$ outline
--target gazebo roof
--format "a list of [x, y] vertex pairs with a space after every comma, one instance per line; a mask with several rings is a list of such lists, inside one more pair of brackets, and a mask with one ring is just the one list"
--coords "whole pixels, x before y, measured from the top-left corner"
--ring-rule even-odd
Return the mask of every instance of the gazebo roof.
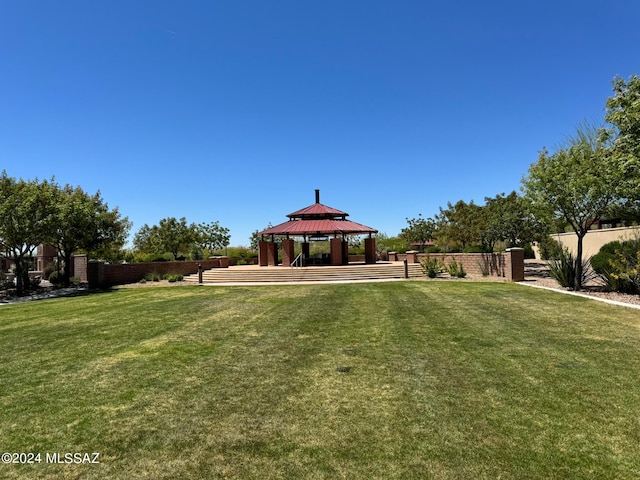
[[295, 236], [312, 235], [348, 235], [372, 233], [378, 233], [375, 229], [349, 220], [331, 219], [299, 219], [295, 220], [291, 220], [267, 229], [258, 233], [261, 235], [276, 235], [280, 236], [285, 235]]
[[298, 218], [311, 217], [322, 218], [335, 217], [339, 216], [344, 217], [348, 216], [348, 213], [327, 206], [320, 203], [315, 203], [311, 205], [292, 213], [288, 214], [287, 217], [292, 218]]
[[319, 190], [316, 190], [316, 202], [311, 205], [287, 215], [290, 220], [259, 232], [259, 235], [291, 236], [348, 235], [367, 234], [378, 233], [376, 229], [346, 219], [348, 213], [319, 203]]

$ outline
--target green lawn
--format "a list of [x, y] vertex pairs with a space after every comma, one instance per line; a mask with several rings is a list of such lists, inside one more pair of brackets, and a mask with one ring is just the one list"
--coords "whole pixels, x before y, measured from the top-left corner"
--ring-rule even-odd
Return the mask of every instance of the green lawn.
[[[0, 478], [100, 479], [283, 478], [408, 479], [639, 478], [640, 466], [640, 312], [510, 283], [419, 282], [253, 287], [185, 287], [132, 289], [0, 307], [0, 452], [41, 452], [41, 464], [0, 464]], [[52, 464], [45, 461], [48, 453], [100, 453], [99, 464]]]

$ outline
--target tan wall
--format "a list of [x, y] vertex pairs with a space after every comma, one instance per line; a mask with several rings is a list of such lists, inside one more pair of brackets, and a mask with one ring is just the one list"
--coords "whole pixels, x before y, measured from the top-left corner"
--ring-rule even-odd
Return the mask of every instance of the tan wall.
[[[583, 239], [583, 249], [584, 257], [587, 258], [597, 254], [602, 246], [609, 242], [627, 240], [632, 238], [636, 235], [640, 235], [640, 227], [622, 227], [608, 229], [590, 230]], [[572, 233], [553, 234], [552, 237], [564, 246], [568, 248], [572, 254], [576, 255], [577, 249], [577, 237], [575, 233], [571, 232]], [[539, 253], [535, 247], [536, 258], [540, 258]]]

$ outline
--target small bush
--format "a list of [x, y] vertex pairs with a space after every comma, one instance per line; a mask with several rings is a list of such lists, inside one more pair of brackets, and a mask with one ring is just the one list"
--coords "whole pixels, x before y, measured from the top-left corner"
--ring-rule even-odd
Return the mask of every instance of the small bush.
[[525, 244], [523, 248], [524, 248], [524, 258], [527, 259], [535, 259], [535, 253], [531, 244]]
[[182, 281], [183, 279], [183, 275], [181, 274], [167, 274], [165, 277], [167, 281], [173, 283], [173, 282]]
[[428, 255], [421, 264], [422, 269], [424, 274], [431, 278], [436, 278], [437, 274], [441, 272], [443, 267], [441, 262], [436, 258], [430, 258]]
[[640, 238], [633, 239], [621, 242], [615, 241], [604, 245], [597, 254], [592, 257], [591, 261], [591, 265], [593, 269], [604, 281], [609, 290], [625, 293], [640, 293]]
[[144, 278], [148, 281], [150, 281], [159, 282], [162, 278], [162, 277], [159, 273], [155, 272], [150, 272], [152, 273], [147, 273]]
[[43, 271], [43, 275], [42, 275], [45, 280], [48, 280], [51, 274], [55, 271], [57, 271], [57, 267], [56, 263], [50, 263], [45, 266], [45, 267]]
[[560, 243], [551, 237], [546, 235], [539, 243], [539, 249], [540, 255], [542, 260], [548, 260], [559, 259], [563, 254], [563, 249]]
[[56, 271], [54, 271], [50, 273], [48, 280], [51, 284], [55, 286], [59, 286], [61, 285], [63, 281], [63, 274]]
[[75, 277], [75, 276], [70, 278], [70, 285], [77, 287], [78, 286], [81, 284], [81, 281], [79, 277]]
[[464, 269], [462, 264], [457, 262], [457, 261], [453, 258], [447, 267], [447, 271], [451, 277], [464, 278], [467, 274], [465, 270]]

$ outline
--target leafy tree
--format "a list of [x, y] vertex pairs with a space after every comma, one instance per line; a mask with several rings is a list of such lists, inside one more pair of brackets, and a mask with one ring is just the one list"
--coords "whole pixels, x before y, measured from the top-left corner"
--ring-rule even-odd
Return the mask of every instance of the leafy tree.
[[472, 201], [468, 204], [462, 200], [453, 205], [448, 201], [447, 210], [440, 208], [440, 213], [437, 218], [439, 232], [438, 239], [443, 240], [447, 243], [460, 245], [462, 249], [472, 245], [477, 245], [482, 243], [481, 236], [485, 220], [482, 215], [482, 207], [478, 206]]
[[87, 193], [80, 187], [74, 187], [67, 185], [61, 188], [56, 185], [53, 194], [55, 205], [55, 221], [54, 225], [47, 234], [47, 242], [56, 247], [65, 264], [63, 279], [63, 285], [70, 285], [70, 267], [73, 255], [81, 250], [91, 253], [102, 252], [121, 248], [124, 244], [131, 225], [126, 217], [122, 218], [117, 208], [110, 210], [107, 203], [102, 199], [100, 192], [91, 195]]
[[509, 247], [522, 246], [542, 237], [545, 229], [540, 223], [536, 221], [526, 200], [514, 191], [508, 195], [500, 194], [493, 198], [485, 197], [485, 204], [483, 211], [484, 225], [480, 234], [482, 243], [488, 251], [492, 251], [496, 242], [505, 241]]
[[423, 218], [421, 214], [416, 218], [411, 219], [407, 218], [408, 227], [402, 229], [400, 235], [400, 236], [406, 243], [409, 247], [412, 243], [416, 243], [420, 244], [420, 250], [424, 250], [424, 244], [432, 240], [436, 230], [436, 224], [434, 220], [430, 218]]
[[54, 218], [54, 204], [52, 200], [52, 193], [54, 188], [51, 182], [27, 181], [10, 177], [4, 170], [0, 176], [0, 197], [2, 201], [0, 205], [0, 245], [15, 265], [17, 294], [22, 295], [31, 288], [28, 274], [29, 268], [28, 260], [33, 254], [35, 249], [45, 238]]
[[[250, 239], [250, 249], [256, 252], [258, 251], [260, 236], [258, 235], [259, 231], [255, 230], [251, 235], [249, 241]], [[274, 242], [281, 246], [282, 240], [283, 239], [279, 237], [275, 237]], [[263, 230], [267, 229], [272, 228], [273, 225], [269, 222], [267, 226]]]
[[181, 252], [188, 252], [193, 244], [197, 242], [198, 238], [197, 226], [193, 223], [188, 225], [184, 216], [179, 221], [174, 217], [169, 217], [161, 220], [157, 226], [149, 227], [146, 223], [136, 234], [133, 242], [136, 249], [141, 252], [163, 254], [161, 253], [170, 252], [176, 260], [179, 257]]
[[637, 177], [640, 173], [640, 76], [634, 75], [627, 81], [619, 77], [614, 78], [613, 83], [614, 95], [607, 100], [605, 120], [613, 126], [612, 130], [604, 131], [609, 138], [613, 138], [613, 149], [615, 154], [621, 158], [620, 167], [626, 170], [628, 174], [635, 173]]
[[229, 229], [220, 226], [219, 221], [207, 223], [202, 223], [197, 226], [197, 243], [199, 247], [207, 251], [211, 255], [214, 250], [218, 250], [228, 246], [230, 239]]
[[621, 165], [621, 157], [612, 154], [595, 128], [584, 125], [578, 129], [575, 136], [570, 138], [566, 146], [551, 154], [544, 148], [540, 153], [537, 162], [531, 165], [527, 177], [523, 178], [523, 191], [535, 209], [539, 218], [561, 218], [569, 224], [578, 237], [576, 260], [577, 264], [574, 289], [579, 291], [582, 287], [583, 251], [583, 240], [594, 219], [598, 218], [608, 209], [624, 198], [624, 192], [619, 187], [625, 183], [625, 170]]

